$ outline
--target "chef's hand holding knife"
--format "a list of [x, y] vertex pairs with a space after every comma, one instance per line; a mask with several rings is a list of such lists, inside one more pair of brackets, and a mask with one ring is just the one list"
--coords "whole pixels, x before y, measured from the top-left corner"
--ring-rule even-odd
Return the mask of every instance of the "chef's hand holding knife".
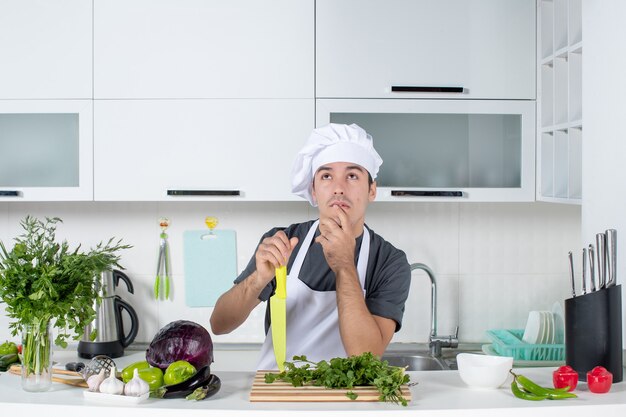
[[298, 241], [296, 237], [289, 239], [283, 231], [279, 231], [272, 236], [265, 238], [259, 245], [255, 254], [256, 270], [244, 281], [234, 286], [228, 291], [220, 296], [215, 305], [210, 321], [213, 333], [217, 335], [229, 333], [241, 325], [247, 318], [250, 313], [260, 302], [259, 295], [266, 286], [274, 279], [276, 268], [282, 265], [286, 265], [289, 258]]
[[255, 254], [256, 266], [256, 272], [258, 280], [264, 283], [263, 287], [274, 278], [276, 268], [286, 265], [293, 250], [299, 241], [297, 237], [288, 238], [284, 231], [279, 231], [272, 236], [265, 238], [259, 245]]

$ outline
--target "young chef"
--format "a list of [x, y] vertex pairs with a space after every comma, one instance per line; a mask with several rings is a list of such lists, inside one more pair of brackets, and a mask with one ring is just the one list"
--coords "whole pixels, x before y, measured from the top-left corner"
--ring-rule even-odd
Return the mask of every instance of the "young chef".
[[[410, 282], [410, 270], [405, 253], [391, 245], [365, 225], [365, 209], [376, 196], [376, 177], [382, 160], [374, 148], [371, 136], [357, 125], [332, 124], [314, 130], [297, 157], [292, 171], [292, 191], [319, 208], [319, 219], [271, 230], [263, 236], [254, 256], [246, 268], [235, 281], [235, 285], [218, 299], [210, 320], [213, 334], [229, 333], [243, 323], [260, 301], [266, 301], [274, 294], [276, 267], [287, 264], [287, 361], [295, 355], [305, 355], [314, 362], [369, 352], [382, 356], [395, 331], [400, 329]], [[266, 310], [266, 337], [257, 369], [277, 369], [272, 347], [270, 315]]]

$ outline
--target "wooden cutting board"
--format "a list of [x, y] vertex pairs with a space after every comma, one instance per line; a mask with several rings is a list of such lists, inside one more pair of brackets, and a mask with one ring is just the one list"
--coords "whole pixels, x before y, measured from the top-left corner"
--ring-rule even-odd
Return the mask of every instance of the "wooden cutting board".
[[[331, 389], [309, 385], [300, 387], [295, 387], [288, 383], [280, 381], [276, 381], [270, 384], [265, 383], [265, 374], [273, 371], [257, 371], [252, 386], [249, 398], [249, 402], [348, 402], [352, 401], [369, 402], [375, 402], [379, 401], [379, 391], [374, 387], [362, 386], [351, 389]], [[407, 401], [412, 401], [411, 393], [407, 385], [403, 385], [401, 389], [402, 395]], [[356, 399], [352, 400], [345, 395], [349, 390], [359, 395]]]
[[[76, 372], [64, 370], [65, 369], [52, 368], [52, 373], [56, 375], [51, 377], [51, 381], [65, 384], [83, 388], [88, 388], [86, 381], [82, 377], [82, 375]], [[21, 375], [21, 365], [17, 364], [11, 366], [8, 370], [10, 374], [17, 375]], [[72, 376], [75, 378], [69, 378], [66, 376]]]

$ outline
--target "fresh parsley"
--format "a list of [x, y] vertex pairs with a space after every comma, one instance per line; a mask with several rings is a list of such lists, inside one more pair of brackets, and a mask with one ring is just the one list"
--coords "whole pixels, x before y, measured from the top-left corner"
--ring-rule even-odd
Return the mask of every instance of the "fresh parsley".
[[[324, 360], [316, 363], [309, 361], [305, 355], [292, 357], [294, 362], [284, 362], [285, 370], [280, 373], [265, 373], [265, 382], [270, 383], [279, 380], [290, 383], [296, 388], [307, 384], [334, 389], [348, 389], [346, 396], [354, 401], [359, 395], [351, 389], [357, 386], [375, 386], [380, 394], [379, 401], [398, 403], [407, 406], [408, 402], [402, 395], [401, 386], [408, 383], [410, 379], [404, 368], [387, 365], [387, 361], [382, 361], [376, 356], [369, 352], [345, 358], [333, 358], [328, 362]], [[301, 362], [301, 367], [295, 364]]]
[[116, 242], [111, 238], [106, 244], [100, 243], [87, 253], [79, 252], [80, 245], [72, 251], [66, 241], [58, 244], [55, 240], [56, 224], [63, 221], [57, 217], [46, 218], [45, 222], [28, 215], [20, 224], [25, 232], [15, 239], [15, 244], [10, 252], [0, 240], [0, 300], [6, 303], [6, 312], [11, 319], [15, 319], [9, 326], [14, 337], [28, 325], [43, 326], [50, 321], [59, 331], [54, 343], [62, 347], [67, 347], [67, 338], [74, 334], [74, 339], [78, 340], [82, 335], [85, 327], [95, 319], [94, 302], [99, 302], [99, 275], [102, 271], [116, 267], [121, 268], [118, 262], [120, 258], [116, 253], [131, 246], [121, 244], [121, 239]]

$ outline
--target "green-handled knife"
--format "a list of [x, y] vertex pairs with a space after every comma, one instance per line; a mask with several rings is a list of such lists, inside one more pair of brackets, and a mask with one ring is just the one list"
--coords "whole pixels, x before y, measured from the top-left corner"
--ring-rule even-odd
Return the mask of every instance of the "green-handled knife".
[[287, 273], [286, 266], [282, 266], [276, 269], [276, 287], [275, 294], [270, 299], [270, 309], [272, 333], [272, 340], [275, 358], [280, 372], [284, 371], [284, 364], [286, 357], [286, 285]]

